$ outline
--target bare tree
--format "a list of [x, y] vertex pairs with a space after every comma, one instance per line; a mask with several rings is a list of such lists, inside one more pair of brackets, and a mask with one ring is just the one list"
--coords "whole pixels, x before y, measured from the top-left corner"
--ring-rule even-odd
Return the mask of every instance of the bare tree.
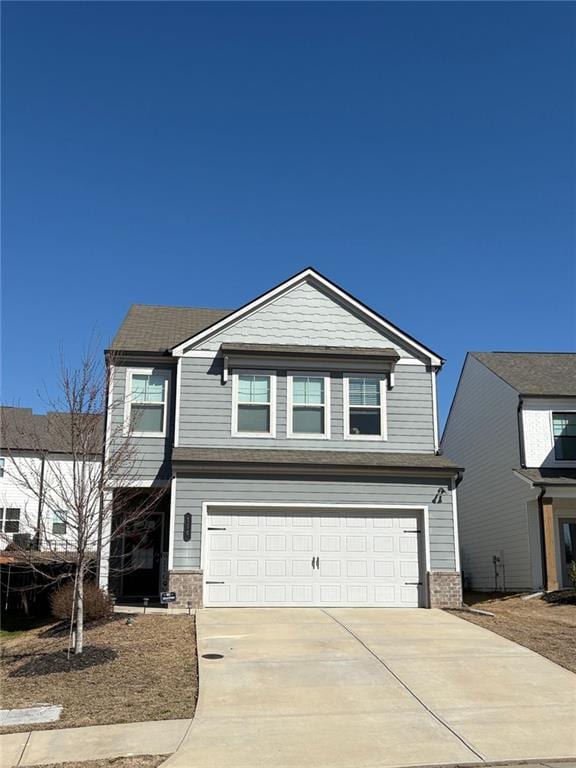
[[[61, 362], [57, 397], [49, 400], [50, 411], [41, 419], [31, 417], [29, 428], [20, 421], [11, 423], [9, 410], [4, 410], [2, 423], [3, 439], [10, 460], [7, 472], [35, 503], [30, 503], [30, 516], [37, 507], [37, 521], [27, 520], [36, 533], [32, 544], [19, 537], [11, 541], [10, 548], [18, 559], [50, 580], [73, 577], [75, 586], [71, 622], [75, 627], [74, 652], [82, 654], [84, 639], [84, 583], [91, 568], [96, 565], [102, 552], [110, 553], [113, 544], [129, 532], [133, 535], [139, 524], [154, 512], [165, 489], [148, 489], [143, 493], [138, 483], [140, 462], [129, 424], [114, 424], [108, 415], [119, 411], [124, 414], [124, 403], [113, 402], [108, 398], [111, 360], [104, 364], [93, 346], [82, 358], [78, 367], [72, 368]], [[43, 510], [62, 510], [61, 517], [50, 527]], [[54, 563], [73, 566], [54, 577]], [[120, 556], [112, 566], [117, 572], [128, 567]]]

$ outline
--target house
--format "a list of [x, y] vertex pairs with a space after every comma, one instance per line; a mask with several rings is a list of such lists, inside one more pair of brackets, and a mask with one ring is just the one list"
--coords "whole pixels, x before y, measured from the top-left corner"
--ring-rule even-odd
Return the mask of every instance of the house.
[[[76, 533], [73, 517], [67, 508], [66, 499], [71, 493], [74, 458], [70, 440], [69, 413], [50, 412], [46, 414], [34, 414], [32, 409], [2, 406], [0, 410], [0, 549], [12, 543], [24, 549], [30, 546], [45, 551], [74, 552]], [[94, 446], [94, 452], [87, 458], [97, 468], [101, 461], [101, 438]], [[97, 536], [92, 536], [95, 549]], [[102, 429], [94, 429], [95, 436]]]
[[465, 477], [458, 490], [460, 536], [464, 577], [470, 587], [479, 590], [554, 590], [569, 586], [568, 567], [576, 558], [576, 353], [471, 352], [466, 358], [441, 442], [444, 454], [467, 467]]
[[149, 524], [148, 546], [138, 548], [133, 564], [129, 537], [120, 556], [129, 572], [115, 581], [102, 567], [102, 579], [120, 598], [155, 597], [163, 590], [175, 591], [177, 606], [431, 606], [460, 604], [461, 594], [457, 539], [455, 487], [461, 474], [458, 466], [438, 453], [436, 377], [444, 362], [438, 355], [314, 270], [308, 268], [234, 311], [135, 305], [130, 309], [107, 353], [110, 376], [107, 422], [109, 452], [115, 428], [131, 429], [141, 460], [132, 482], [143, 494], [162, 486], [166, 492]]

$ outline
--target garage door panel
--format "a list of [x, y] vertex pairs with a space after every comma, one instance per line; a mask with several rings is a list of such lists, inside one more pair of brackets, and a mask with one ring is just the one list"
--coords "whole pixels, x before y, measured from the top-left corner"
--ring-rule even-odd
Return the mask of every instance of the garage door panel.
[[[253, 515], [253, 509], [231, 514], [212, 513], [208, 516], [205, 571], [206, 575], [205, 605], [253, 605], [276, 606], [288, 605], [363, 606], [418, 606], [421, 591], [418, 585], [420, 578], [418, 519], [416, 515], [398, 515], [374, 512], [342, 513], [330, 510], [308, 514], [300, 512], [276, 514], [264, 509], [261, 515]], [[209, 584], [213, 580], [226, 582], [222, 584]]]

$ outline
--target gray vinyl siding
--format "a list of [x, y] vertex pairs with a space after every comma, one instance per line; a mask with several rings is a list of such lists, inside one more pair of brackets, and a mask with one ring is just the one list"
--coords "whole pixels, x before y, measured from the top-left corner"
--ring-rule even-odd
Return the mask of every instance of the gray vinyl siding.
[[[174, 546], [173, 569], [200, 568], [201, 562], [202, 502], [245, 502], [248, 507], [252, 502], [324, 504], [330, 503], [347, 504], [373, 504], [429, 505], [429, 529], [432, 570], [454, 571], [455, 565], [454, 535], [451, 492], [444, 492], [441, 503], [434, 502], [439, 487], [448, 488], [440, 481], [423, 479], [351, 480], [288, 478], [284, 476], [261, 478], [231, 477], [205, 477], [177, 476], [175, 497]], [[192, 539], [188, 542], [183, 542], [183, 518], [186, 513], [192, 514]]]
[[[388, 439], [383, 441], [344, 440], [343, 376], [341, 371], [333, 371], [331, 375], [331, 439], [317, 439], [287, 438], [287, 376], [285, 370], [277, 372], [276, 438], [232, 437], [232, 377], [226, 384], [222, 384], [222, 360], [194, 357], [183, 357], [181, 363], [179, 446], [238, 447], [262, 447], [388, 451], [401, 452], [432, 452], [434, 448], [432, 374], [422, 365], [398, 365], [395, 374], [395, 386], [386, 393], [386, 404]], [[321, 364], [317, 370], [327, 370]]]
[[512, 470], [520, 465], [517, 417], [518, 395], [513, 389], [473, 357], [468, 355], [442, 441], [442, 445], [445, 455], [466, 469], [457, 493], [459, 528], [463, 572], [475, 589], [489, 590], [494, 588], [494, 575], [493, 556], [503, 555], [506, 572], [506, 585], [508, 589], [522, 590], [532, 588], [532, 572], [526, 499], [534, 495], [527, 484], [516, 476]]
[[222, 342], [269, 343], [272, 338], [275, 344], [288, 344], [379, 347], [392, 346], [403, 356], [410, 357], [414, 354], [407, 350], [404, 344], [391, 333], [382, 334], [382, 329], [372, 325], [364, 317], [360, 317], [314, 285], [303, 283], [272, 301], [232, 326], [209, 338], [200, 345], [200, 349], [217, 350]]
[[167, 432], [166, 437], [162, 438], [136, 436], [132, 438], [134, 442], [134, 452], [129, 459], [135, 479], [134, 484], [146, 487], [155, 484], [163, 484], [169, 481], [171, 474], [171, 451], [173, 443], [174, 423], [174, 387], [175, 373], [170, 367], [151, 364], [147, 365], [116, 365], [112, 369], [112, 385], [110, 398], [111, 422], [109, 433], [113, 436], [121, 436], [124, 423], [124, 409], [126, 401], [126, 389], [127, 369], [146, 368], [152, 368], [160, 372], [167, 372], [171, 374], [169, 387]]

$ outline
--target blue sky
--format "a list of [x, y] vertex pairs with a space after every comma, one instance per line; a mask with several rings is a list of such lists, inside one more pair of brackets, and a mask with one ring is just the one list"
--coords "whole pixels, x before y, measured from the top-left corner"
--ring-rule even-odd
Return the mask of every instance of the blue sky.
[[73, 363], [94, 332], [107, 343], [132, 302], [235, 308], [307, 265], [315, 267], [449, 360], [439, 380], [441, 413], [445, 417], [466, 350], [575, 350], [575, 165], [576, 5], [567, 3], [97, 3], [4, 2], [2, 8], [3, 402], [43, 409], [42, 389], [53, 389], [60, 348]]

